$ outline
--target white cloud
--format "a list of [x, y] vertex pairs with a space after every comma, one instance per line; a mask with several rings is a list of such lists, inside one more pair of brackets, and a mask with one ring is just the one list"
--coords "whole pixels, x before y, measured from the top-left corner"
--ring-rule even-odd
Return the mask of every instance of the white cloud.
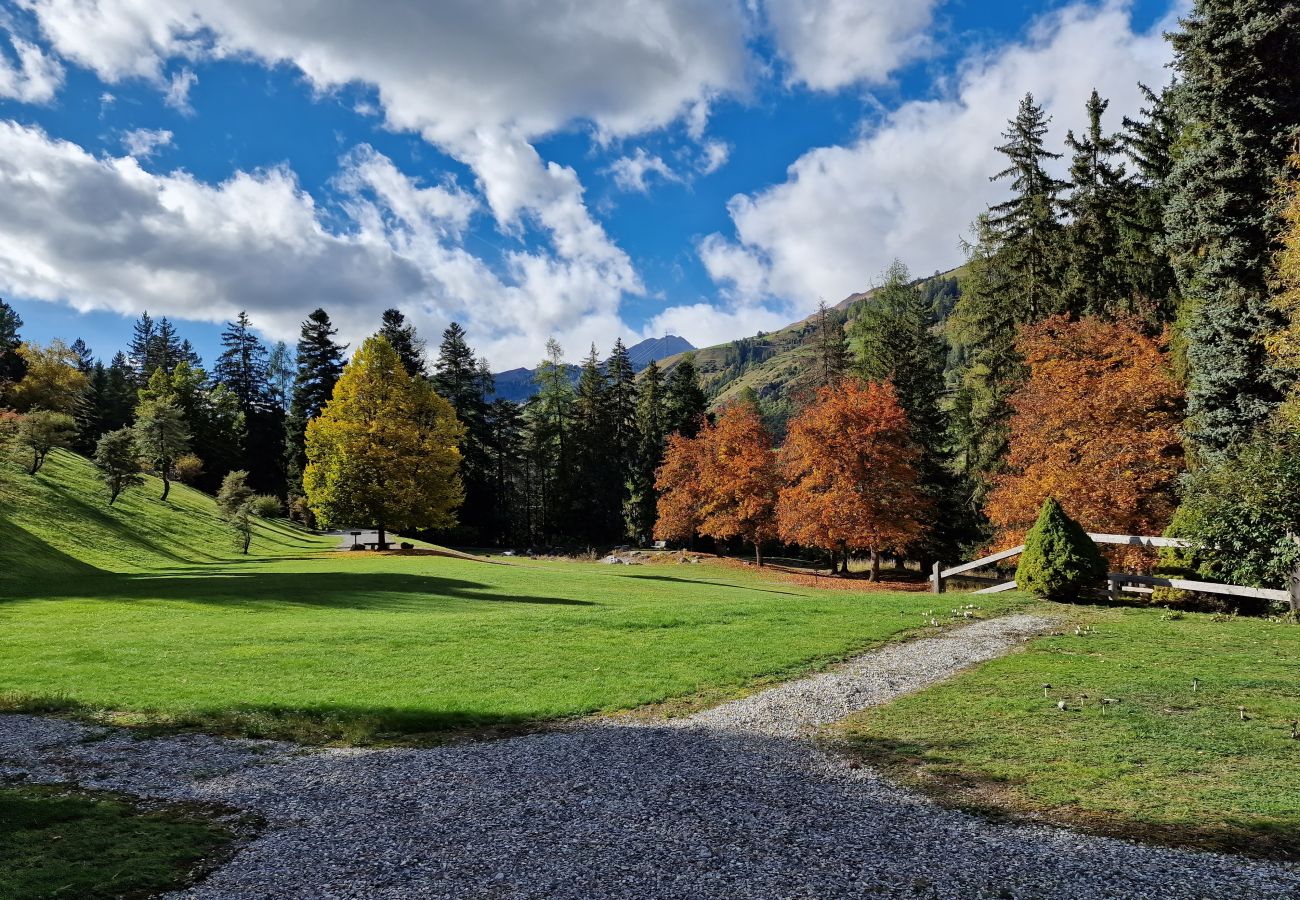
[[686, 117], [691, 130], [701, 134], [712, 98], [739, 89], [748, 78], [747, 13], [735, 0], [618, 0], [597, 4], [520, 4], [511, 0], [446, 0], [435, 5], [388, 8], [380, 15], [367, 0], [265, 2], [261, 0], [95, 0], [23, 0], [54, 49], [110, 83], [137, 76], [161, 83], [168, 62], [237, 56], [294, 65], [322, 93], [356, 82], [373, 86], [387, 127], [417, 133], [471, 167], [498, 228], [509, 234], [535, 223], [549, 234], [550, 251], [508, 254], [512, 277], [547, 284], [537, 304], [553, 311], [557, 329], [579, 327], [574, 318], [594, 291], [593, 276], [605, 279], [599, 291], [614, 298], [606, 311], [616, 316], [619, 295], [643, 290], [630, 261], [588, 213], [576, 172], [541, 159], [531, 142], [573, 123], [591, 123], [601, 141], [642, 133]]
[[189, 94], [192, 87], [198, 80], [197, 75], [190, 69], [186, 68], [174, 74], [169, 80], [164, 96], [164, 103], [179, 112], [189, 115], [194, 112], [189, 100]]
[[1112, 101], [1105, 125], [1118, 129], [1122, 114], [1135, 112], [1141, 103], [1136, 83], [1164, 84], [1169, 50], [1160, 33], [1172, 23], [1168, 19], [1142, 35], [1132, 31], [1126, 6], [1111, 2], [1099, 8], [1080, 3], [1038, 20], [1025, 41], [965, 60], [950, 90], [939, 98], [905, 103], [850, 145], [812, 149], [790, 166], [786, 182], [752, 195], [737, 195], [729, 205], [738, 240], [730, 244], [716, 237], [700, 247], [703, 260], [715, 278], [796, 302], [807, 311], [819, 296], [833, 302], [872, 283], [896, 256], [920, 274], [960, 263], [959, 240], [980, 211], [1006, 194], [1004, 182], [990, 183], [987, 177], [1002, 167], [994, 147], [1021, 97], [1030, 90], [1054, 118], [1049, 141], [1061, 146], [1066, 129], [1083, 127], [1085, 100], [1094, 86]]
[[667, 182], [677, 182], [682, 179], [658, 155], [650, 155], [642, 148], [637, 148], [633, 156], [620, 157], [611, 164], [608, 171], [612, 176], [615, 184], [623, 191], [646, 193], [650, 186], [647, 179], [655, 175]]
[[124, 133], [122, 137], [122, 143], [130, 156], [137, 158], [147, 158], [155, 154], [158, 150], [171, 144], [173, 139], [173, 134], [170, 130], [162, 129], [151, 129], [139, 128]]
[[64, 70], [58, 61], [49, 56], [39, 47], [14, 35], [9, 35], [9, 42], [17, 61], [16, 65], [0, 50], [0, 98], [8, 98], [27, 103], [47, 103], [52, 100], [64, 81]]
[[698, 171], [704, 175], [711, 174], [721, 168], [729, 159], [731, 147], [724, 141], [714, 139], [707, 141], [702, 148], [702, 153], [697, 165]]
[[237, 174], [218, 185], [206, 185], [184, 172], [157, 175], [144, 171], [134, 157], [97, 158], [78, 146], [12, 122], [0, 122], [0, 192], [7, 212], [0, 220], [0, 292], [36, 299], [67, 302], [79, 310], [106, 309], [132, 315], [143, 308], [181, 318], [223, 322], [244, 308], [271, 337], [292, 339], [305, 312], [318, 304], [328, 309], [348, 341], [374, 330], [381, 309], [400, 306], [432, 337], [452, 318], [464, 322], [487, 357], [503, 367], [535, 359], [550, 333], [577, 349], [594, 340], [605, 347], [625, 331], [617, 306], [632, 277], [622, 255], [603, 255], [604, 244], [577, 244], [556, 253], [507, 252], [505, 275], [495, 273], [458, 243], [480, 201], [452, 183], [420, 185], [398, 171], [388, 158], [365, 146], [346, 156], [337, 182], [342, 228], [325, 226], [330, 217], [284, 168]]
[[888, 0], [764, 0], [763, 7], [779, 53], [790, 66], [789, 80], [819, 90], [832, 90], [857, 82], [880, 83], [901, 66], [929, 52], [932, 45], [928, 32], [936, 0], [905, 0], [899, 3]]

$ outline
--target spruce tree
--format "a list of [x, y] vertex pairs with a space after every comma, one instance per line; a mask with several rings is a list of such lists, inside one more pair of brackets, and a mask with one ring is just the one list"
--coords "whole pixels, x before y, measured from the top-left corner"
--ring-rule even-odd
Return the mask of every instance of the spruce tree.
[[268, 382], [271, 403], [287, 412], [291, 396], [294, 377], [294, 361], [285, 342], [277, 341], [270, 353], [267, 366]]
[[143, 311], [133, 326], [132, 340], [128, 351], [133, 373], [133, 381], [137, 387], [143, 387], [152, 375], [152, 371], [149, 367], [151, 354], [154, 348], [157, 329], [155, 322], [147, 311]]
[[245, 468], [249, 473], [250, 482], [258, 492], [282, 496], [286, 491], [285, 444], [285, 414], [282, 407], [274, 403], [269, 384], [269, 353], [255, 333], [246, 312], [241, 311], [234, 322], [229, 323], [221, 338], [223, 350], [214, 368], [213, 380], [231, 391], [237, 400], [244, 419], [245, 428], [244, 441]]
[[622, 506], [621, 499], [622, 481], [615, 442], [616, 429], [611, 408], [611, 386], [593, 343], [582, 365], [573, 408], [573, 466], [569, 473], [572, 479], [570, 494], [573, 502], [572, 534], [591, 540], [603, 540], [620, 529]]
[[533, 539], [552, 540], [561, 537], [572, 521], [571, 506], [573, 483], [569, 475], [572, 463], [575, 395], [560, 344], [553, 338], [547, 341], [546, 356], [537, 367], [534, 376], [538, 391], [526, 408], [528, 430], [526, 451], [530, 470], [529, 498], [531, 535]]
[[425, 345], [423, 340], [418, 337], [414, 326], [407, 323], [404, 314], [395, 308], [389, 308], [382, 313], [382, 324], [378, 334], [386, 338], [391, 346], [397, 351], [408, 374], [412, 377], [422, 377], [426, 375], [424, 356]]
[[1121, 259], [1121, 207], [1125, 172], [1123, 164], [1114, 161], [1120, 150], [1120, 139], [1103, 131], [1102, 117], [1109, 103], [1094, 88], [1086, 105], [1088, 129], [1078, 137], [1070, 130], [1065, 141], [1072, 152], [1070, 168], [1070, 192], [1063, 205], [1070, 221], [1064, 235], [1066, 269], [1062, 286], [1064, 309], [1075, 315], [1103, 315], [1116, 313], [1127, 307], [1127, 291]]
[[335, 341], [336, 332], [325, 309], [317, 308], [302, 322], [300, 334], [296, 347], [296, 370], [286, 422], [286, 465], [291, 488], [298, 491], [301, 487], [301, 476], [306, 464], [305, 445], [305, 431], [308, 422], [319, 414], [331, 397], [344, 365], [343, 353], [346, 348]]
[[665, 389], [665, 408], [667, 433], [679, 433], [686, 437], [696, 437], [708, 409], [708, 399], [700, 383], [693, 353], [687, 353], [670, 372]]
[[1280, 324], [1276, 311], [1270, 306], [1268, 284], [1271, 261], [1281, 229], [1274, 194], [1300, 126], [1300, 3], [1290, 0], [1198, 0], [1172, 37], [1179, 82], [1173, 92], [1173, 105], [1184, 126], [1170, 177], [1170, 198], [1165, 218], [1171, 252], [1185, 304], [1179, 320], [1185, 331], [1190, 432], [1195, 448], [1213, 458], [1241, 441], [1266, 420], [1283, 396], [1284, 379], [1271, 366], [1262, 340]]
[[18, 350], [22, 343], [19, 332], [23, 324], [22, 317], [6, 302], [0, 297], [0, 388], [6, 382], [16, 382], [22, 379], [26, 372], [26, 364]]
[[137, 400], [136, 389], [133, 383], [133, 372], [130, 362], [125, 354], [120, 351], [112, 358], [107, 369], [105, 386], [100, 408], [100, 425], [104, 431], [116, 430], [132, 423], [134, 419], [134, 410]]
[[620, 485], [625, 484], [635, 455], [637, 442], [637, 394], [635, 373], [624, 342], [619, 337], [605, 366], [608, 385], [608, 411], [612, 433], [613, 454], [619, 469], [617, 475]]
[[69, 347], [76, 360], [75, 364], [80, 372], [87, 375], [91, 374], [95, 365], [95, 359], [93, 353], [82, 338], [77, 337]]
[[815, 317], [816, 335], [815, 339], [816, 367], [815, 372], [816, 388], [834, 385], [847, 373], [850, 363], [850, 356], [841, 316], [838, 311], [829, 307], [824, 300], [820, 300]]
[[1027, 93], [1004, 135], [1005, 143], [995, 148], [1008, 159], [1008, 167], [992, 176], [991, 180], [1011, 179], [1012, 197], [991, 207], [988, 223], [1011, 280], [1009, 294], [1003, 301], [1014, 304], [1018, 318], [1024, 321], [1036, 321], [1059, 310], [1059, 273], [1061, 265], [1061, 192], [1066, 185], [1046, 172], [1046, 164], [1062, 155], [1046, 150], [1044, 141], [1050, 120], [1031, 95]]
[[488, 535], [495, 544], [504, 545], [518, 539], [528, 540], [530, 536], [527, 526], [527, 497], [525, 443], [525, 422], [521, 405], [504, 398], [495, 398], [486, 409], [483, 426], [485, 456], [490, 475], [489, 492], [492, 504], [492, 514]]
[[657, 515], [658, 494], [655, 488], [656, 473], [663, 460], [664, 444], [666, 433], [665, 387], [662, 373], [657, 363], [652, 360], [642, 374], [637, 386], [636, 409], [636, 441], [631, 468], [627, 481], [627, 498], [625, 504], [625, 523], [627, 534], [639, 544], [650, 543]]

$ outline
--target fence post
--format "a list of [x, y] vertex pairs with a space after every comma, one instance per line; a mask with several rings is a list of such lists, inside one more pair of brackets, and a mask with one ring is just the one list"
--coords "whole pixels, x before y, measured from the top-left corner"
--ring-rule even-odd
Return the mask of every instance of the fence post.
[[1288, 585], [1290, 610], [1293, 615], [1300, 616], [1300, 563], [1291, 574]]
[[939, 594], [943, 592], [943, 582], [941, 574], [942, 568], [942, 563], [937, 561], [933, 563], [931, 579], [931, 587], [932, 593]]
[[1122, 581], [1115, 573], [1111, 573], [1108, 577], [1108, 589], [1109, 596], [1112, 601], [1117, 601], [1121, 599], [1122, 595]]

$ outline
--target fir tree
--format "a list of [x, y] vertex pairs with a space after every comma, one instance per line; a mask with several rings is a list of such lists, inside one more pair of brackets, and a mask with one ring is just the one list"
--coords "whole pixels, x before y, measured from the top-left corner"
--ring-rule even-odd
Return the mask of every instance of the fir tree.
[[414, 326], [407, 323], [404, 314], [398, 310], [390, 308], [382, 313], [382, 324], [378, 334], [386, 338], [391, 346], [397, 351], [408, 374], [412, 377], [422, 377], [426, 375], [424, 356], [425, 345], [423, 340], [418, 337]]
[[306, 465], [305, 444], [305, 431], [308, 422], [319, 414], [332, 395], [336, 383], [342, 371], [344, 347], [335, 342], [336, 332], [325, 309], [317, 308], [303, 321], [296, 349], [296, 370], [286, 424], [286, 463], [290, 484], [295, 490], [300, 488], [301, 474]]
[[1076, 137], [1073, 131], [1067, 133], [1066, 143], [1072, 152], [1070, 170], [1070, 193], [1063, 206], [1070, 219], [1064, 235], [1066, 270], [1061, 290], [1065, 309], [1075, 315], [1094, 315], [1113, 314], [1125, 308], [1128, 291], [1124, 283], [1120, 256], [1121, 242], [1120, 220], [1125, 172], [1122, 164], [1114, 161], [1120, 150], [1120, 139], [1103, 131], [1102, 117], [1109, 103], [1094, 88], [1087, 103], [1088, 128], [1083, 135]]
[[1184, 127], [1170, 177], [1170, 199], [1165, 218], [1171, 252], [1185, 304], [1179, 320], [1185, 329], [1190, 434], [1197, 449], [1214, 457], [1242, 440], [1267, 419], [1282, 397], [1284, 380], [1271, 366], [1262, 340], [1280, 324], [1267, 292], [1271, 259], [1281, 228], [1273, 196], [1300, 125], [1300, 4], [1293, 0], [1198, 0], [1172, 37], [1179, 80], [1172, 101]]
[[619, 470], [617, 474], [619, 484], [624, 485], [630, 472], [637, 446], [637, 394], [635, 373], [624, 342], [619, 337], [605, 366], [608, 385], [608, 411], [610, 422], [613, 454]]
[[270, 401], [268, 383], [268, 352], [252, 329], [251, 322], [246, 312], [241, 311], [234, 322], [228, 323], [221, 336], [222, 352], [218, 358], [213, 375], [215, 381], [228, 387], [235, 395], [246, 412], [264, 408]]
[[668, 433], [679, 433], [686, 437], [696, 437], [707, 412], [708, 404], [707, 397], [700, 383], [693, 353], [687, 353], [670, 372], [665, 389], [666, 428]]

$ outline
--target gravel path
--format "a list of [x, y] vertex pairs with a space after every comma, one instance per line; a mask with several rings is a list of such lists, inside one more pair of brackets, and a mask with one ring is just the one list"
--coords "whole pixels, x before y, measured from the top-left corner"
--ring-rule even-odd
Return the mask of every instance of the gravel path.
[[817, 751], [805, 736], [817, 725], [948, 676], [966, 665], [1007, 651], [1047, 622], [1011, 615], [861, 656], [834, 672], [807, 678], [679, 720], [655, 725], [606, 719], [565, 731], [437, 749], [303, 752], [283, 744], [190, 736], [140, 740], [120, 731], [31, 716], [0, 716], [0, 776], [68, 782], [162, 799], [216, 802], [259, 814], [267, 829], [205, 882], [181, 896], [196, 898], [822, 898], [863, 896], [925, 898], [1195, 898], [1300, 897], [1300, 867], [1148, 847], [1042, 827], [996, 825], [941, 807]]

